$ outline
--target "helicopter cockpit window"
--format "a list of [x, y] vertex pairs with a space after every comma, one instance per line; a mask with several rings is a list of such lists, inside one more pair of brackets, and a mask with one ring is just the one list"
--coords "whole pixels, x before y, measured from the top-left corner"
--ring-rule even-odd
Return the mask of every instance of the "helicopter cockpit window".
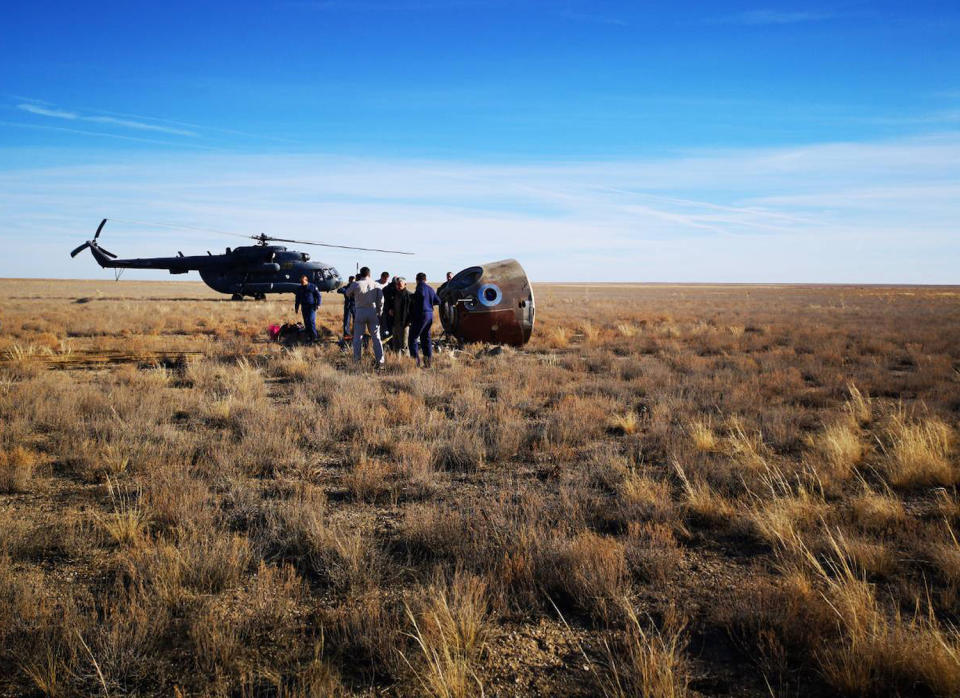
[[310, 257], [311, 256], [307, 253], [301, 253], [301, 258], [303, 262], [305, 262], [309, 261]]
[[483, 272], [482, 267], [471, 267], [456, 274], [447, 284], [448, 289], [465, 289], [476, 284], [482, 276]]

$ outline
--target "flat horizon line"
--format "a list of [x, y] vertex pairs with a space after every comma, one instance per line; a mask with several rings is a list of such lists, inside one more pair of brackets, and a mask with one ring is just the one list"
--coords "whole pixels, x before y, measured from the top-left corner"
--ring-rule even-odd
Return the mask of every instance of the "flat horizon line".
[[[794, 281], [772, 282], [746, 281], [598, 281], [530, 281], [534, 285], [565, 286], [607, 286], [673, 286], [726, 287], [827, 287], [924, 288], [960, 288], [960, 280], [956, 283], [881, 282], [827, 281]], [[36, 277], [0, 277], [0, 282], [28, 281], [33, 282], [95, 282], [137, 284], [168, 284], [175, 285], [198, 284], [210, 288], [202, 280], [176, 279], [119, 279]], [[427, 283], [439, 283], [433, 281]]]

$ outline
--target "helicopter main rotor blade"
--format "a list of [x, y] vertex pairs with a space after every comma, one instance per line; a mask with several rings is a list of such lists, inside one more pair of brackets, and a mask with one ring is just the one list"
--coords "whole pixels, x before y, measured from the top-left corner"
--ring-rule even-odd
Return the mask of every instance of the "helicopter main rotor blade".
[[85, 242], [71, 251], [70, 256], [75, 257], [81, 252], [85, 249], [90, 246], [90, 242]]
[[383, 253], [409, 255], [414, 255], [415, 253], [406, 251], [388, 250], [384, 249], [339, 245], [327, 243], [313, 242], [289, 239], [279, 238], [268, 236], [250, 236], [254, 239], [261, 240], [266, 240], [299, 244], [303, 244], [333, 248], [342, 249], [379, 252]]

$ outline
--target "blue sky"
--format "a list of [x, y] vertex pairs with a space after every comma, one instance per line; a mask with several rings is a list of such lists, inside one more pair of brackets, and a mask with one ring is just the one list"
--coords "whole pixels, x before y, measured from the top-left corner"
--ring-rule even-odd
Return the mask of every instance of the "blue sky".
[[[65, 254], [105, 217], [190, 226], [182, 231], [117, 222], [109, 224], [103, 241], [110, 250], [132, 256], [218, 248], [236, 241], [194, 229], [226, 230], [415, 250], [415, 259], [363, 256], [359, 261], [407, 272], [423, 268], [432, 276], [481, 261], [516, 256], [537, 280], [959, 282], [960, 255], [960, 7], [954, 2], [674, 3], [668, 8], [635, 2], [448, 0], [294, 0], [274, 3], [11, 2], [0, 7], [0, 236], [8, 252], [0, 262], [0, 276], [110, 277], [86, 255], [72, 260]], [[351, 252], [316, 255], [349, 270], [359, 258]]]

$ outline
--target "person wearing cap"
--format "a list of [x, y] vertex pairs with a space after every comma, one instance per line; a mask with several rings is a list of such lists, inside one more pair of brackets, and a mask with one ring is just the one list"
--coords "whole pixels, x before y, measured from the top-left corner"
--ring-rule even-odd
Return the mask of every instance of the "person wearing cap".
[[430, 336], [430, 332], [433, 320], [433, 307], [439, 305], [440, 301], [434, 289], [426, 283], [427, 277], [424, 272], [419, 272], [416, 277], [417, 285], [411, 301], [411, 322], [409, 336], [410, 355], [416, 360], [417, 366], [422, 366], [418, 350], [422, 344], [424, 357], [423, 366], [429, 368], [431, 364], [432, 354], [432, 346]]
[[368, 267], [361, 267], [357, 279], [348, 287], [346, 294], [354, 300], [355, 306], [354, 332], [352, 341], [355, 362], [360, 362], [362, 350], [362, 336], [365, 330], [370, 335], [376, 363], [378, 370], [384, 365], [384, 356], [380, 335], [379, 320], [383, 304], [383, 292], [381, 287], [377, 282], [370, 278], [370, 271]]

